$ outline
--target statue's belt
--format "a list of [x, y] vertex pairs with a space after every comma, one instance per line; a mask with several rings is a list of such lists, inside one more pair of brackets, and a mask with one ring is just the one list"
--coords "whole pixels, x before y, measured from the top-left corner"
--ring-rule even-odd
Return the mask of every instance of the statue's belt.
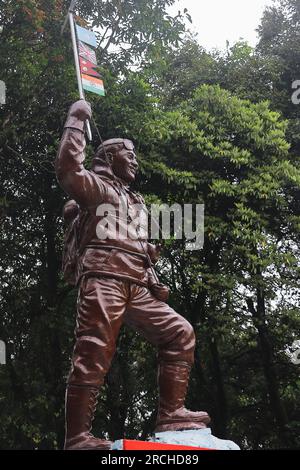
[[128, 250], [124, 248], [120, 247], [113, 246], [109, 245], [89, 244], [85, 246], [83, 251], [88, 248], [96, 249], [115, 250], [127, 253], [131, 255], [139, 256], [140, 257], [144, 260], [148, 262], [150, 268], [152, 265], [149, 255], [148, 256], [145, 254], [133, 251]]

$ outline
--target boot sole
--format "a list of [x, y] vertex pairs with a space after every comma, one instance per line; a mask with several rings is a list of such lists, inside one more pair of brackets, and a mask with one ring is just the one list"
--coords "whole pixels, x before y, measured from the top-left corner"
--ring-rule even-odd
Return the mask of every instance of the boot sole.
[[112, 450], [111, 447], [101, 447], [96, 448], [82, 448], [70, 449], [66, 449], [64, 450], [75, 451], [82, 451], [80, 450], [87, 451], [95, 451]]
[[73, 448], [67, 448], [63, 450], [70, 451], [78, 451], [85, 450], [83, 451], [90, 450], [100, 451], [103, 450], [111, 450], [111, 446], [107, 447], [89, 447]]
[[159, 425], [166, 425], [174, 423], [177, 424], [184, 423], [184, 424], [188, 423], [192, 423], [196, 424], [197, 423], [201, 424], [201, 423], [206, 425], [210, 423], [211, 419], [209, 415], [205, 413], [203, 413], [203, 415], [198, 418], [189, 418], [191, 419], [185, 418], [171, 418], [162, 419], [158, 421]]
[[85, 450], [111, 450], [113, 444], [114, 443], [110, 441], [108, 442], [103, 442], [103, 444], [101, 444], [99, 443], [98, 445], [90, 446], [86, 444], [82, 446], [80, 446], [80, 443], [76, 444], [74, 444], [68, 447], [64, 447], [64, 450], [76, 451]]
[[189, 430], [206, 429], [207, 425], [203, 422], [174, 422], [166, 424], [161, 424], [155, 427], [154, 433], [157, 433], [171, 431], [180, 431]]

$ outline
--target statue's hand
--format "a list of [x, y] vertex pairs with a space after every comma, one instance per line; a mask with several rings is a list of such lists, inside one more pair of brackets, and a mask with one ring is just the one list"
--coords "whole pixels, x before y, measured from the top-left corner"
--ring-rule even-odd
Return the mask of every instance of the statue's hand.
[[149, 243], [148, 244], [148, 253], [150, 257], [152, 263], [155, 264], [158, 260], [159, 259], [162, 248], [162, 246], [158, 244], [156, 245]]
[[90, 104], [86, 101], [82, 99], [81, 99], [72, 104], [69, 111], [69, 116], [75, 117], [80, 120], [82, 121], [86, 121], [86, 120], [91, 118], [92, 112]]
[[150, 289], [151, 292], [154, 297], [159, 300], [163, 302], [167, 302], [169, 295], [170, 292], [168, 287], [162, 284], [153, 284]]

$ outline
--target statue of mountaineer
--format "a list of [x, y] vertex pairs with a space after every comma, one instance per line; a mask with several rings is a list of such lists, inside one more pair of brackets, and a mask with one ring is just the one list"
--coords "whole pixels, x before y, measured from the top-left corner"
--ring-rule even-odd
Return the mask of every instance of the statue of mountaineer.
[[56, 160], [56, 172], [59, 183], [71, 199], [64, 207], [65, 218], [70, 227], [76, 219], [77, 243], [77, 255], [75, 282], [79, 289], [77, 306], [76, 341], [73, 353], [71, 370], [67, 382], [65, 411], [66, 421], [65, 449], [110, 449], [111, 442], [96, 438], [91, 433], [92, 421], [100, 388], [109, 369], [115, 350], [120, 327], [124, 323], [140, 333], [158, 349], [158, 371], [159, 405], [155, 432], [163, 431], [204, 428], [211, 421], [207, 413], [189, 411], [184, 406], [191, 366], [194, 359], [195, 337], [193, 329], [189, 322], [167, 305], [168, 289], [159, 283], [151, 266], [157, 261], [159, 250], [144, 238], [122, 237], [112, 230], [111, 236], [99, 237], [97, 227], [103, 215], [99, 215], [99, 205], [108, 204], [115, 209], [115, 220], [121, 225], [123, 221], [119, 209], [121, 200], [125, 201], [132, 220], [136, 206], [144, 205], [143, 198], [129, 189], [130, 183], [134, 181], [138, 167], [133, 143], [126, 139], [110, 139], [100, 145], [93, 158], [91, 171], [83, 167], [85, 144], [84, 129], [85, 121], [91, 117], [91, 106], [83, 99], [72, 104], [68, 115]]

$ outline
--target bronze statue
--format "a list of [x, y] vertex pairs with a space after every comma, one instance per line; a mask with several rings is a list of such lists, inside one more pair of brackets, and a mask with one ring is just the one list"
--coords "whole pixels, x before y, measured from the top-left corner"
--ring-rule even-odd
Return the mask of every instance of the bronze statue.
[[[190, 371], [194, 358], [195, 337], [193, 329], [189, 322], [167, 305], [168, 289], [160, 284], [153, 274], [151, 265], [157, 260], [158, 250], [145, 239], [125, 239], [116, 235], [102, 239], [97, 236], [97, 225], [101, 218], [97, 213], [98, 206], [106, 202], [117, 208], [121, 197], [126, 201], [129, 211], [136, 203], [143, 204], [143, 198], [129, 189], [129, 184], [134, 180], [138, 167], [133, 142], [125, 139], [113, 139], [103, 142], [97, 150], [90, 170], [84, 169], [85, 151], [84, 122], [91, 117], [91, 108], [86, 101], [80, 100], [71, 105], [56, 161], [56, 172], [59, 183], [72, 200], [65, 207], [65, 220], [73, 230], [76, 221], [76, 251], [78, 255], [75, 268], [76, 272], [74, 281], [79, 288], [77, 310], [76, 340], [66, 392], [66, 426], [65, 449], [110, 449], [111, 442], [95, 438], [90, 432], [99, 388], [103, 383], [113, 357], [120, 328], [123, 322], [139, 332], [158, 349], [159, 368], [158, 372], [159, 406], [155, 432], [161, 431], [204, 428], [211, 420], [206, 412], [193, 412], [184, 408], [184, 404]], [[70, 266], [75, 261], [67, 257]]]

